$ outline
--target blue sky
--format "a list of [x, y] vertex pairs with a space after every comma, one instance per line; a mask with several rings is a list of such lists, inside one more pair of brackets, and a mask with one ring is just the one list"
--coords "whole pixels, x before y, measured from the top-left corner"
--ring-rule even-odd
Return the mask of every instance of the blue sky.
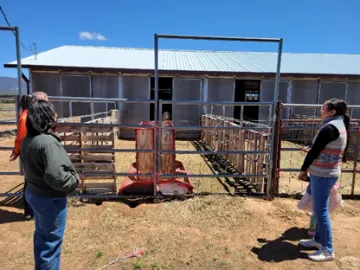
[[[333, 0], [259, 0], [244, 1], [238, 0], [207, 1], [199, 0], [166, 1], [162, 0], [126, 0], [110, 0], [104, 1], [86, 0], [64, 0], [60, 1], [38, 0], [27, 1], [23, 0], [2, 0], [0, 4], [6, 13], [11, 24], [20, 27], [22, 43], [27, 46], [36, 41], [38, 51], [42, 52], [61, 45], [85, 45], [153, 48], [153, 33], [234, 36], [272, 37], [284, 37], [284, 52], [343, 53], [360, 54], [360, 0], [337, 1]], [[262, 51], [275, 51], [275, 45], [250, 43], [185, 41], [173, 40], [161, 40], [160, 48]], [[16, 76], [16, 71], [3, 68], [3, 64], [16, 59], [14, 36], [9, 32], [0, 32], [0, 76]], [[32, 54], [22, 48], [22, 57]], [[5, 25], [5, 21], [0, 14], [0, 25]], [[82, 35], [83, 39], [79, 38], [81, 32], [90, 32]], [[95, 37], [95, 41], [84, 38]]]

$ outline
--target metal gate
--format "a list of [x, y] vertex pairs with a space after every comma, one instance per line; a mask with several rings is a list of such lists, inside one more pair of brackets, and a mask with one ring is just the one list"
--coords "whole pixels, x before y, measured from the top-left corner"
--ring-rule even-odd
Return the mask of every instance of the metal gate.
[[[129, 153], [149, 152], [154, 154], [154, 170], [148, 175], [154, 179], [154, 188], [160, 180], [179, 177], [179, 173], [163, 173], [161, 169], [162, 156], [166, 154], [174, 154], [185, 163], [187, 168], [182, 168], [180, 172], [204, 188], [195, 190], [197, 194], [215, 194], [219, 193], [232, 194], [247, 193], [267, 195], [271, 198], [274, 194], [273, 183], [274, 160], [273, 155], [275, 133], [272, 127], [276, 118], [274, 102], [251, 102], [213, 101], [203, 100], [205, 96], [203, 89], [205, 84], [200, 80], [194, 80], [174, 79], [174, 95], [172, 101], [159, 100], [159, 90], [158, 39], [163, 38], [216, 40], [233, 41], [273, 42], [279, 44], [279, 50], [276, 77], [274, 87], [276, 97], [279, 90], [280, 67], [282, 46], [282, 39], [241, 38], [221, 37], [199, 37], [160, 35], [155, 35], [155, 99], [151, 101], [148, 95], [143, 99], [137, 99], [132, 96], [127, 99], [118, 98], [62, 97], [49, 96], [51, 102], [81, 103], [85, 106], [90, 104], [90, 108], [94, 108], [94, 103], [108, 103], [117, 104], [118, 108], [134, 111], [135, 106], [141, 106], [155, 104], [155, 125], [139, 125], [140, 118], [136, 123], [129, 121], [119, 124], [108, 123], [104, 124], [79, 122], [70, 124], [79, 127], [84, 126], [96, 128], [111, 127], [122, 129], [148, 128], [153, 129], [154, 137], [154, 148], [146, 150], [135, 149], [133, 142], [129, 144], [122, 140], [118, 145], [109, 150], [120, 155], [120, 159], [125, 160]], [[227, 112], [222, 115], [205, 114], [206, 108], [219, 108], [223, 112], [232, 111], [234, 106], [242, 107], [242, 111], [245, 106], [256, 106], [265, 107], [270, 114], [268, 124], [257, 124], [241, 121], [227, 117]], [[163, 132], [175, 129], [177, 133], [189, 133], [197, 135], [184, 141], [176, 141], [177, 149], [163, 150], [160, 145]], [[162, 104], [172, 104], [175, 126], [162, 126], [160, 117], [162, 113]], [[115, 165], [121, 168], [114, 173], [114, 177], [123, 177], [144, 176], [144, 174], [135, 173], [128, 170], [132, 158]], [[77, 197], [114, 198], [128, 197], [115, 194], [100, 195], [82, 194]], [[100, 145], [92, 148], [80, 147], [79, 151], [101, 152], [106, 150]], [[0, 195], [7, 197], [22, 196], [21, 192], [14, 192], [10, 190]], [[209, 180], [219, 182], [221, 190], [209, 188]], [[193, 156], [197, 156], [202, 169], [197, 172], [194, 166]], [[0, 175], [19, 175], [19, 171], [2, 171]], [[0, 150], [11, 150], [12, 146], [0, 146]], [[157, 197], [162, 196], [155, 187], [153, 196]], [[100, 172], [91, 172], [86, 175], [101, 176]], [[122, 77], [122, 85], [126, 83]], [[94, 118], [94, 110], [92, 110], [92, 118]], [[59, 123], [60, 127], [67, 123]], [[15, 111], [19, 111], [18, 104]], [[12, 124], [16, 124], [15, 120]]]
[[[315, 134], [321, 125], [321, 121], [319, 117], [313, 117], [320, 109], [323, 104], [292, 104], [287, 103], [283, 104], [279, 104], [278, 109], [280, 113], [282, 110], [289, 109], [296, 111], [300, 109], [308, 111], [308, 115], [293, 115], [290, 117], [282, 117], [279, 112], [278, 124], [279, 132], [277, 149], [278, 169], [276, 189], [279, 196], [296, 196], [302, 194], [307, 187], [308, 183], [296, 180], [306, 154], [300, 150], [305, 146], [311, 145]], [[342, 196], [351, 198], [360, 197], [360, 169], [359, 165], [360, 155], [360, 119], [353, 117], [351, 121], [349, 144], [349, 149], [347, 158], [347, 162], [342, 162], [342, 173], [338, 183], [339, 183]], [[353, 112], [357, 116], [360, 110], [360, 105], [348, 105], [349, 110]]]
[[[176, 158], [183, 154], [184, 159], [195, 160], [189, 158], [194, 155], [201, 155], [211, 172], [205, 173], [199, 172], [193, 166], [188, 170], [198, 172], [187, 174], [190, 178], [195, 178], [197, 183], [205, 182], [209, 179], [224, 179], [223, 187], [227, 193], [241, 193], [239, 187], [248, 188], [258, 194], [265, 194], [271, 198], [275, 195], [274, 182], [275, 161], [273, 156], [275, 129], [270, 127], [275, 126], [276, 116], [275, 108], [279, 91], [281, 58], [282, 54], [282, 39], [243, 38], [163, 35], [155, 34], [154, 44], [155, 52], [155, 97], [157, 112], [156, 122], [160, 119], [162, 104], [172, 104], [174, 115], [181, 114], [193, 119], [199, 110], [186, 110], [192, 106], [205, 109], [198, 112], [212, 112], [214, 107], [221, 107], [222, 115], [204, 114], [197, 115], [202, 120], [200, 125], [196, 124], [185, 126], [180, 124], [161, 128], [156, 143], [156, 150], [159, 156], [168, 153], [176, 154]], [[179, 100], [176, 95], [172, 101], [163, 101], [158, 99], [159, 59], [159, 39], [217, 40], [222, 41], [270, 42], [279, 44], [275, 79], [274, 84], [274, 97], [272, 102], [252, 102], [214, 101], [202, 100], [194, 101], [194, 97], [189, 95], [187, 100]], [[192, 147], [182, 149], [163, 151], [160, 146], [161, 133], [173, 129], [180, 133], [198, 131], [200, 136], [199, 140], [192, 140]], [[224, 116], [232, 111], [234, 106], [240, 106], [242, 113], [245, 106], [254, 106], [267, 107], [265, 111], [270, 112], [268, 125], [264, 124], [257, 124], [241, 121]], [[175, 174], [169, 174], [163, 175], [159, 173], [159, 180], [178, 176]], [[184, 85], [191, 83], [175, 80], [175, 84]], [[253, 179], [264, 179], [267, 184], [261, 184]], [[161, 161], [159, 158], [155, 169], [158, 173]], [[209, 192], [205, 187], [204, 193], [218, 193], [213, 190]], [[208, 80], [205, 79], [204, 85], [208, 87]], [[190, 86], [186, 91], [191, 94]], [[175, 146], [180, 148], [180, 142]], [[203, 94], [208, 93], [206, 88]], [[230, 106], [231, 110], [225, 110]], [[211, 107], [210, 111], [207, 107]]]

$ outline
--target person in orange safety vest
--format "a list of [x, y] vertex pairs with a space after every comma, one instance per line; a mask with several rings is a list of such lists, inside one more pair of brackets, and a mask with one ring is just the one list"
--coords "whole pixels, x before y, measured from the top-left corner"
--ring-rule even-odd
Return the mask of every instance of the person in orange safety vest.
[[22, 111], [18, 121], [17, 130], [17, 135], [16, 135], [14, 147], [12, 153], [10, 157], [10, 161], [14, 161], [19, 157], [21, 149], [21, 145], [23, 140], [27, 134], [26, 123], [27, 116], [29, 107], [31, 102], [31, 97], [27, 95], [23, 95], [19, 104]]

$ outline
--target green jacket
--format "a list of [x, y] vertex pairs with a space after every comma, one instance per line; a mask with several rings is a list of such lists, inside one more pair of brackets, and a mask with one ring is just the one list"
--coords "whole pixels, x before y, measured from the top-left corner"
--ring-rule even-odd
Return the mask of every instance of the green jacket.
[[45, 197], [64, 197], [68, 193], [75, 191], [79, 182], [79, 177], [63, 146], [60, 142], [60, 138], [57, 134], [49, 133], [32, 137], [26, 136], [22, 143], [21, 160], [23, 164], [25, 176], [28, 191], [35, 195]]

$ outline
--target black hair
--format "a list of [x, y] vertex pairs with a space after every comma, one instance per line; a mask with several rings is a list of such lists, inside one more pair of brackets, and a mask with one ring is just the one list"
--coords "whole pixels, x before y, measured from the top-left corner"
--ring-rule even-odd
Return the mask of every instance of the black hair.
[[40, 100], [32, 103], [29, 109], [26, 122], [27, 132], [30, 137], [36, 136], [47, 132], [55, 127], [56, 121], [56, 115], [54, 107], [50, 102], [44, 100]]
[[329, 111], [333, 110], [335, 111], [335, 115], [333, 116], [343, 116], [344, 118], [344, 123], [347, 133], [347, 140], [345, 149], [343, 155], [343, 162], [347, 162], [347, 155], [350, 137], [350, 117], [347, 113], [348, 109], [347, 104], [344, 100], [335, 98], [333, 98], [325, 102], [326, 106]]
[[27, 95], [23, 95], [21, 98], [19, 105], [22, 110], [24, 110], [29, 109], [29, 108], [31, 104], [32, 100], [31, 96]]

